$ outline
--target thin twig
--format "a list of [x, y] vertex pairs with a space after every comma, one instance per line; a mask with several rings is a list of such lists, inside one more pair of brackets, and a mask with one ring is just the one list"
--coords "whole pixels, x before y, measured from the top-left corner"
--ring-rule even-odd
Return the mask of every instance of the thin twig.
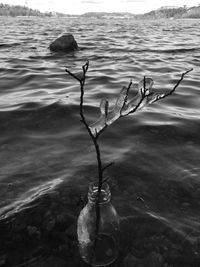
[[102, 168], [102, 172], [103, 172], [115, 163], [113, 162], [112, 162], [108, 164]]
[[166, 97], [172, 94], [180, 84], [181, 82], [184, 78], [184, 76], [193, 70], [193, 68], [190, 69], [186, 71], [187, 72], [182, 73], [181, 77], [177, 82], [175, 86], [167, 93], [162, 95], [158, 95], [154, 101], [151, 103], [153, 103]]
[[77, 76], [72, 73], [67, 69], [65, 69], [66, 72], [75, 79], [79, 81], [80, 83], [81, 81]]
[[106, 176], [103, 180], [103, 183], [105, 183], [109, 181], [110, 179], [109, 175], [107, 178]]
[[130, 80], [129, 84], [126, 90], [126, 95], [124, 99], [123, 104], [120, 111], [120, 118], [122, 116], [122, 112], [127, 102], [130, 89], [132, 84], [132, 80]]

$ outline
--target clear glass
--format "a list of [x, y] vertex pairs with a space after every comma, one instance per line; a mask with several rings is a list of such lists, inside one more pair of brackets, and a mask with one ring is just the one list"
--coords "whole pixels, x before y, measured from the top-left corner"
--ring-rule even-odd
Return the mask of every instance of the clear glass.
[[100, 196], [99, 205], [98, 204], [99, 210], [100, 218], [98, 226], [98, 235], [96, 231], [97, 227], [96, 220], [97, 214], [97, 207], [96, 203], [98, 194], [98, 183], [92, 183], [89, 187], [88, 198], [88, 202], [86, 206], [82, 209], [78, 218], [77, 231], [78, 235], [79, 247], [80, 254], [83, 260], [88, 263], [92, 266], [106, 266], [114, 262], [118, 256], [119, 250], [119, 217], [115, 209], [110, 201], [111, 195], [108, 183], [104, 183], [102, 187]]

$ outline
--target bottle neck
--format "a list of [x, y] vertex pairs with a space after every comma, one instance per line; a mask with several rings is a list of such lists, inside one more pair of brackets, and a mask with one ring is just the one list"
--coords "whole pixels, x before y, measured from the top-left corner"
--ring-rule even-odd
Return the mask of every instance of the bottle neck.
[[[110, 188], [109, 190], [109, 185], [107, 183], [103, 183], [103, 186], [102, 184], [99, 200], [99, 204], [104, 204], [110, 202], [111, 197]], [[98, 198], [98, 182], [94, 182], [89, 185], [88, 198], [89, 203], [91, 203], [95, 204], [97, 202]]]

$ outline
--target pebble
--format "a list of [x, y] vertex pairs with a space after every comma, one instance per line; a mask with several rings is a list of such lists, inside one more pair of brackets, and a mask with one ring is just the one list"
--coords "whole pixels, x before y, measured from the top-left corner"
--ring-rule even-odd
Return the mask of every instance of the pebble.
[[66, 213], [60, 213], [62, 214], [58, 214], [56, 217], [56, 225], [60, 231], [64, 231], [73, 224], [75, 220], [74, 216], [71, 215]]
[[53, 230], [55, 226], [55, 224], [56, 222], [54, 218], [52, 218], [50, 219], [45, 221], [44, 224], [44, 229], [49, 232]]
[[33, 226], [29, 226], [31, 225], [27, 226], [27, 231], [29, 236], [33, 237], [37, 237], [35, 238], [40, 239], [41, 235], [41, 233], [38, 229], [37, 227]]
[[138, 262], [139, 263], [138, 259], [131, 254], [129, 254], [125, 257], [124, 262], [124, 266], [127, 267], [133, 267], [137, 266]]

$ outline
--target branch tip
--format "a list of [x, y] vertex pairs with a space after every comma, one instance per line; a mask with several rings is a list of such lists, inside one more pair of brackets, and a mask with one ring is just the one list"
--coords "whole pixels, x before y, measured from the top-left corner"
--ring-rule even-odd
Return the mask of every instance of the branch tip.
[[159, 96], [159, 94], [154, 101], [153, 102], [153, 103], [166, 97], [170, 95], [175, 92], [176, 88], [178, 88], [178, 87], [184, 78], [185, 75], [194, 70], [193, 69], [193, 68], [190, 69], [182, 73], [180, 78], [175, 85], [169, 92]]
[[103, 173], [107, 168], [108, 168], [114, 164], [114, 162], [112, 162], [108, 164], [102, 168]]

